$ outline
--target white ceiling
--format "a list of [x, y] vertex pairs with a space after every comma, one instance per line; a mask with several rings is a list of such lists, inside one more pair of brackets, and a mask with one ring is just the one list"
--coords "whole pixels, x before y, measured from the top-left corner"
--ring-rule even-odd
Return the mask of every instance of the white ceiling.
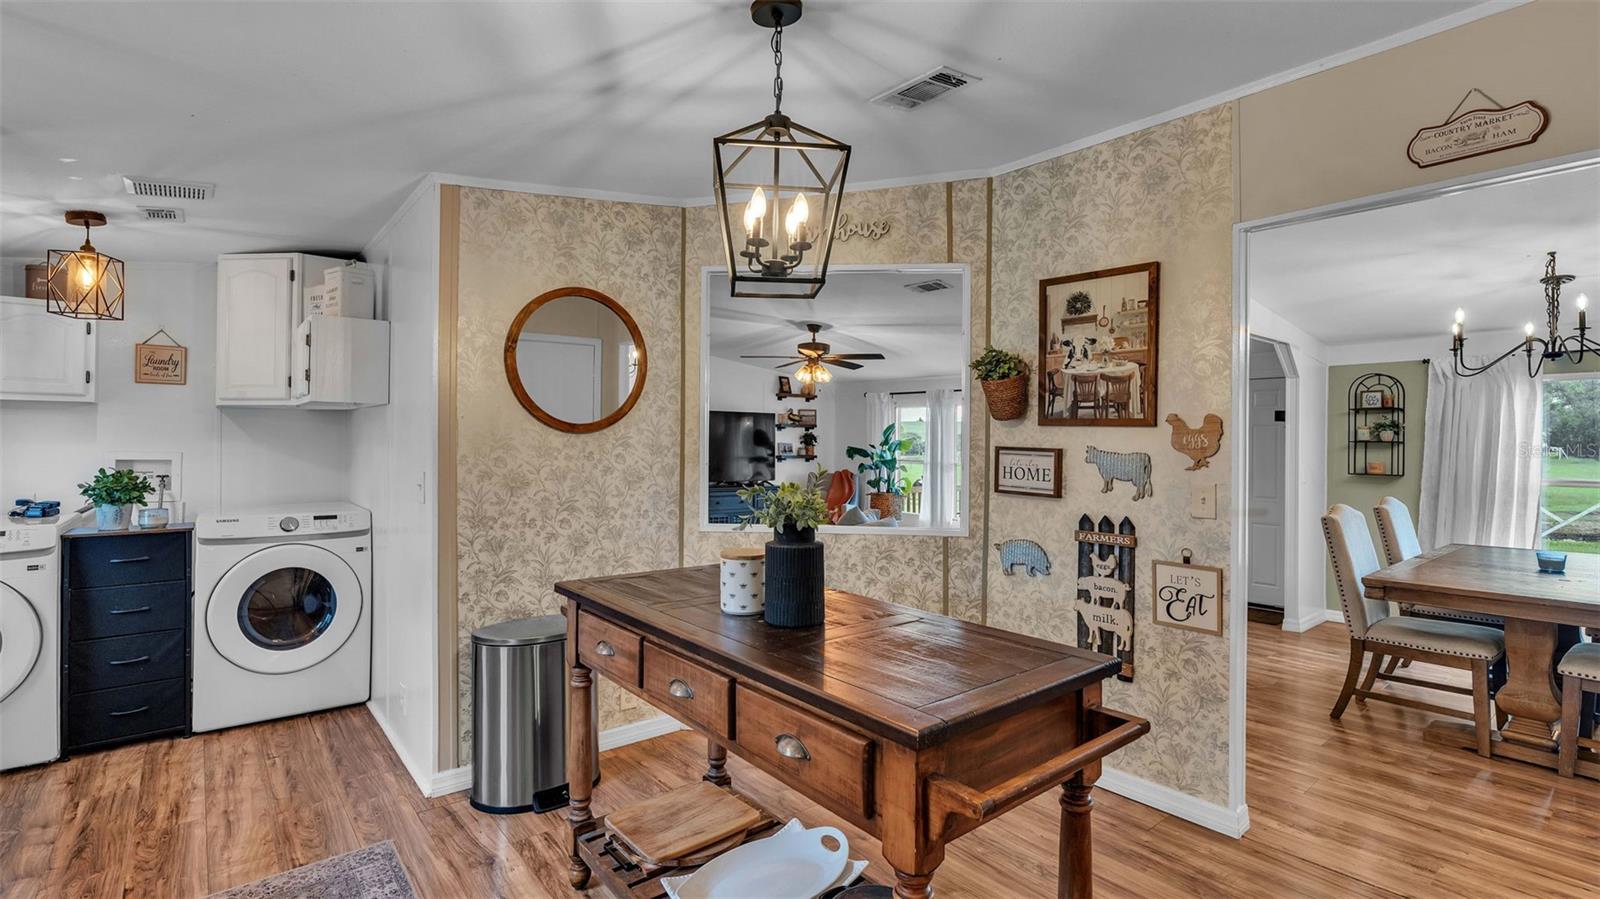
[[[907, 269], [895, 271], [831, 271], [826, 289], [814, 300], [730, 298], [726, 273], [713, 272], [710, 292], [709, 345], [712, 356], [792, 374], [796, 366], [777, 367], [781, 360], [745, 360], [741, 354], [794, 356], [796, 343], [811, 339], [803, 323], [818, 322], [830, 325], [817, 337], [835, 353], [883, 353], [885, 361], [862, 361], [863, 368], [855, 371], [828, 365], [836, 382], [960, 376], [969, 353], [965, 326], [964, 277], [948, 271]], [[939, 278], [952, 285], [950, 289], [915, 294], [904, 285]]]
[[1249, 296], [1327, 345], [1349, 345], [1381, 340], [1438, 335], [1444, 349], [1455, 308], [1465, 309], [1469, 332], [1518, 331], [1532, 319], [1542, 335], [1545, 325], [1542, 278], [1547, 251], [1558, 251], [1558, 270], [1578, 277], [1562, 290], [1565, 328], [1576, 327], [1573, 299], [1586, 292], [1591, 299], [1591, 320], [1600, 315], [1600, 166], [1476, 190], [1254, 234], [1249, 247]]
[[[358, 250], [426, 172], [682, 200], [709, 196], [709, 139], [767, 113], [772, 69], [766, 33], [750, 22], [746, 0], [550, 3], [5, 2], [0, 11], [0, 253], [31, 256], [78, 239], [60, 218], [67, 207], [99, 208], [113, 220], [96, 241], [107, 252], [133, 260], [206, 260], [221, 252], [291, 249]], [[1329, 0], [1176, 0], [1118, 3], [812, 1], [785, 42], [785, 112], [854, 146], [851, 183], [983, 172], [1276, 75], [1469, 9], [1473, 2]], [[187, 224], [143, 224], [119, 180], [123, 174], [215, 182], [215, 200], [185, 205]], [[943, 63], [984, 79], [910, 114], [866, 104], [866, 99]]]

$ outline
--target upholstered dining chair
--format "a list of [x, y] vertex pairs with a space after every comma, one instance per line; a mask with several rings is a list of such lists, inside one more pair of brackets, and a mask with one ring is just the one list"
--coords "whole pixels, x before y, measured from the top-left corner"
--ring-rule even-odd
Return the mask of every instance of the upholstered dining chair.
[[[1380, 567], [1364, 514], [1348, 505], [1335, 504], [1322, 518], [1329, 558], [1351, 642], [1346, 679], [1330, 716], [1339, 720], [1352, 697], [1379, 700], [1474, 722], [1478, 754], [1490, 756], [1493, 734], [1489, 670], [1504, 654], [1504, 634], [1494, 629], [1468, 623], [1416, 617], [1390, 616], [1388, 602], [1367, 599], [1362, 579]], [[1471, 689], [1379, 670], [1386, 656], [1470, 670], [1472, 682]], [[1411, 698], [1373, 691], [1376, 679], [1469, 696], [1474, 703], [1471, 713]], [[1369, 654], [1372, 659], [1363, 678], [1362, 665]]]
[[[1593, 732], [1593, 711], [1585, 711], [1585, 693], [1600, 694], [1600, 643], [1586, 642], [1573, 646], [1557, 665], [1557, 672], [1562, 678], [1562, 712], [1558, 748], [1558, 771], [1562, 776], [1571, 777], [1575, 774], [1578, 748], [1582, 747], [1600, 753], [1600, 735]], [[1589, 735], [1583, 733], [1585, 723], [1582, 719], [1585, 714], [1591, 715]]]
[[[1404, 502], [1392, 496], [1385, 496], [1373, 509], [1386, 565], [1392, 565], [1421, 554], [1422, 550], [1410, 512]], [[1401, 615], [1459, 621], [1504, 629], [1503, 619], [1498, 616], [1404, 603], [1400, 603], [1399, 610]]]
[[1101, 406], [1101, 401], [1099, 389], [1100, 380], [1097, 374], [1072, 373], [1071, 377], [1072, 383], [1072, 396], [1068, 411], [1068, 417], [1077, 417], [1077, 411], [1085, 406], [1098, 416]]
[[1104, 373], [1100, 376], [1105, 385], [1103, 403], [1107, 417], [1124, 417], [1130, 414], [1132, 401], [1132, 388], [1133, 372], [1128, 372], [1123, 374]]

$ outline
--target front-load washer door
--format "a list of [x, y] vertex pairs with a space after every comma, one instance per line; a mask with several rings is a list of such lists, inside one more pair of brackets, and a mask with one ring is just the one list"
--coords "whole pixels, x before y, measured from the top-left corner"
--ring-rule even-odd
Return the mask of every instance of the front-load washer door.
[[37, 664], [44, 640], [40, 617], [28, 599], [10, 585], [0, 582], [0, 701], [4, 701], [24, 682]]
[[308, 669], [335, 654], [352, 635], [363, 613], [364, 599], [358, 577], [347, 563], [325, 548], [307, 544], [281, 544], [262, 549], [239, 561], [218, 581], [207, 603], [206, 624], [211, 643], [224, 658], [244, 669], [263, 674], [284, 674]]

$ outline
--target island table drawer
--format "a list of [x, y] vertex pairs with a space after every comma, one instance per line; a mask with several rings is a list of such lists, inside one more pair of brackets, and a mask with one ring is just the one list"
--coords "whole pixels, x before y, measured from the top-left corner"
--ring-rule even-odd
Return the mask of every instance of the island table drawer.
[[704, 666], [650, 643], [645, 643], [643, 653], [643, 689], [652, 701], [667, 711], [687, 719], [723, 737], [730, 736], [730, 713], [733, 684], [732, 679]]
[[579, 611], [578, 616], [578, 657], [583, 664], [619, 681], [635, 687], [640, 685], [642, 637], [636, 633], [586, 612]]
[[872, 769], [872, 740], [741, 684], [735, 694], [736, 743], [745, 753], [784, 773], [785, 781], [818, 801], [841, 812], [853, 812], [866, 819], [873, 816]]

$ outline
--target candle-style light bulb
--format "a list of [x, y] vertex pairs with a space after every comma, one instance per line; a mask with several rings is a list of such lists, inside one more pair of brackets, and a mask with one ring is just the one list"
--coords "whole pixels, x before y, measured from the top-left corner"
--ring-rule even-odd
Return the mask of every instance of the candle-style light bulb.
[[1452, 335], [1457, 338], [1460, 338], [1461, 326], [1459, 323], [1453, 323], [1451, 327]]
[[1463, 308], [1458, 307], [1454, 315], [1454, 322], [1458, 325], [1464, 324], [1465, 313]]
[[1578, 311], [1578, 327], [1581, 330], [1586, 328], [1586, 308], [1588, 304], [1588, 296], [1584, 293], [1580, 293], [1576, 299], [1575, 304]]
[[800, 192], [792, 202], [786, 220], [786, 229], [791, 243], [805, 241], [806, 226], [809, 215], [808, 203], [804, 194]]
[[1534, 323], [1530, 321], [1525, 324], [1524, 332], [1525, 338], [1525, 346], [1531, 347], [1531, 342], [1533, 338], [1534, 330]]
[[761, 229], [767, 208], [767, 202], [764, 190], [758, 186], [747, 204], [744, 215], [744, 226], [747, 237], [758, 240], [761, 236]]

